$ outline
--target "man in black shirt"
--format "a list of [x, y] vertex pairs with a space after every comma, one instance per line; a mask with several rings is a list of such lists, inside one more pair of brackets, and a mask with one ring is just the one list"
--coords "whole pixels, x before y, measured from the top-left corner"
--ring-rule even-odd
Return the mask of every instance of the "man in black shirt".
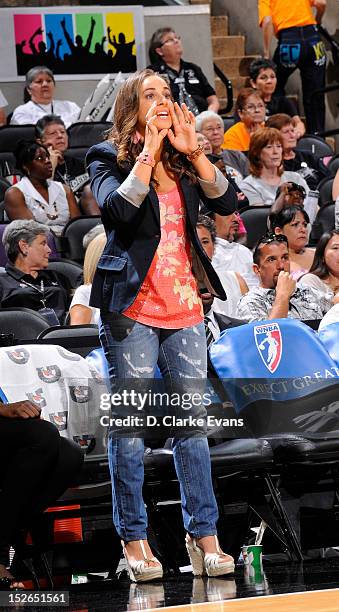
[[159, 28], [152, 36], [149, 50], [149, 54], [151, 63], [149, 67], [161, 74], [166, 74], [169, 80], [173, 97], [180, 104], [184, 102], [195, 115], [207, 109], [218, 113], [219, 103], [215, 91], [200, 68], [195, 64], [182, 60], [183, 49], [180, 37], [170, 28]]

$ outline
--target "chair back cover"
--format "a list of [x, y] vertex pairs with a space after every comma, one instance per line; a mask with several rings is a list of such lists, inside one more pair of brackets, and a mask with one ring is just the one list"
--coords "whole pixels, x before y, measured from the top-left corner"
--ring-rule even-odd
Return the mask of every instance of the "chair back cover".
[[266, 400], [282, 402], [299, 399], [336, 385], [339, 391], [339, 368], [313, 330], [301, 322], [285, 318], [250, 323], [246, 325], [228, 329], [223, 332], [218, 340], [211, 345], [210, 356], [212, 363], [238, 413], [251, 403]]

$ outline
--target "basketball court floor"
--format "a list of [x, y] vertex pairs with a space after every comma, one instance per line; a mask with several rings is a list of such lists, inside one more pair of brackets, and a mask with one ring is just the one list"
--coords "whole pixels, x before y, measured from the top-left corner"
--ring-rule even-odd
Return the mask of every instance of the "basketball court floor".
[[70, 587], [70, 606], [62, 609], [68, 612], [114, 612], [158, 610], [178, 612], [339, 612], [339, 557], [325, 559], [309, 560], [302, 563], [280, 562], [264, 562], [264, 573], [258, 576], [250, 576], [245, 566], [237, 566], [235, 576], [223, 578], [195, 578], [189, 573], [164, 578], [162, 581], [145, 584], [131, 584], [124, 573], [114, 581], [95, 581]]

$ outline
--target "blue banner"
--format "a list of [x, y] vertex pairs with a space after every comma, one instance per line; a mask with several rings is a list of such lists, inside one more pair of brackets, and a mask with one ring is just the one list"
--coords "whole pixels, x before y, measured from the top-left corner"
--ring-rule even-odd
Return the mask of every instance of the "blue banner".
[[339, 368], [313, 330], [301, 322], [293, 319], [278, 319], [251, 323], [224, 331], [219, 338], [210, 348], [210, 357], [217, 374], [222, 381], [226, 391], [238, 413], [249, 404], [262, 400], [268, 400], [281, 402], [305, 397], [338, 384], [338, 398], [339, 396]]

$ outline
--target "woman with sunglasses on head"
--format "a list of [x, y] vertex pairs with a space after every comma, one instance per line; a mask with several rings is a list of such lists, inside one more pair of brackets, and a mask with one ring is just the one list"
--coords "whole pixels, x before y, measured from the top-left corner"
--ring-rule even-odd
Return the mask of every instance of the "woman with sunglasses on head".
[[282, 138], [279, 131], [273, 128], [261, 128], [252, 135], [249, 150], [250, 175], [245, 178], [240, 184], [240, 188], [248, 199], [250, 206], [272, 206], [275, 200], [278, 187], [287, 182], [293, 182], [303, 187], [308, 195], [309, 189], [304, 179], [297, 172], [292, 172], [284, 171], [282, 159], [283, 149]]
[[307, 247], [308, 241], [308, 234], [309, 218], [307, 213], [304, 209], [297, 205], [293, 205], [288, 207], [283, 208], [279, 213], [270, 215], [270, 224], [275, 234], [278, 235], [282, 234], [286, 236], [288, 241], [288, 245], [290, 266], [290, 272], [295, 280], [310, 269], [314, 256], [314, 249]]
[[[108, 364], [112, 392], [119, 392], [127, 386], [130, 378], [142, 391], [151, 388], [157, 362], [169, 395], [175, 390], [180, 395], [203, 390], [207, 367], [207, 350], [203, 319], [202, 300], [212, 300], [212, 294], [224, 300], [225, 295], [219, 280], [197, 237], [196, 227], [200, 202], [221, 214], [229, 214], [236, 208], [236, 197], [226, 179], [208, 160], [197, 142], [194, 115], [183, 105], [173, 104], [168, 82], [159, 75], [148, 69], [131, 75], [119, 90], [114, 107], [113, 128], [105, 142], [90, 149], [87, 158], [92, 190], [102, 212], [102, 219], [107, 235], [107, 242], [93, 281], [91, 304], [101, 309], [100, 336]], [[184, 525], [187, 533], [186, 544], [195, 574], [207, 573], [211, 575], [227, 574], [234, 570], [234, 560], [221, 551], [216, 535], [217, 507], [212, 487], [210, 459], [204, 424], [205, 408], [200, 402], [190, 414], [201, 417], [201, 426], [192, 429], [174, 428], [173, 457], [180, 485]], [[122, 542], [131, 580], [139, 582], [163, 576], [161, 564], [153, 555], [147, 541], [147, 517], [142, 495], [144, 445], [132, 427], [123, 431], [113, 424], [110, 431], [109, 454], [113, 494], [113, 519]], [[132, 408], [127, 402], [124, 407], [124, 415]]]
[[34, 141], [20, 141], [15, 152], [16, 166], [24, 175], [20, 181], [6, 191], [4, 202], [6, 214], [10, 220], [23, 219], [33, 219], [48, 226], [57, 235], [61, 234], [65, 225], [70, 219], [81, 215], [73, 193], [69, 187], [51, 179], [53, 170], [49, 152], [45, 146]]

